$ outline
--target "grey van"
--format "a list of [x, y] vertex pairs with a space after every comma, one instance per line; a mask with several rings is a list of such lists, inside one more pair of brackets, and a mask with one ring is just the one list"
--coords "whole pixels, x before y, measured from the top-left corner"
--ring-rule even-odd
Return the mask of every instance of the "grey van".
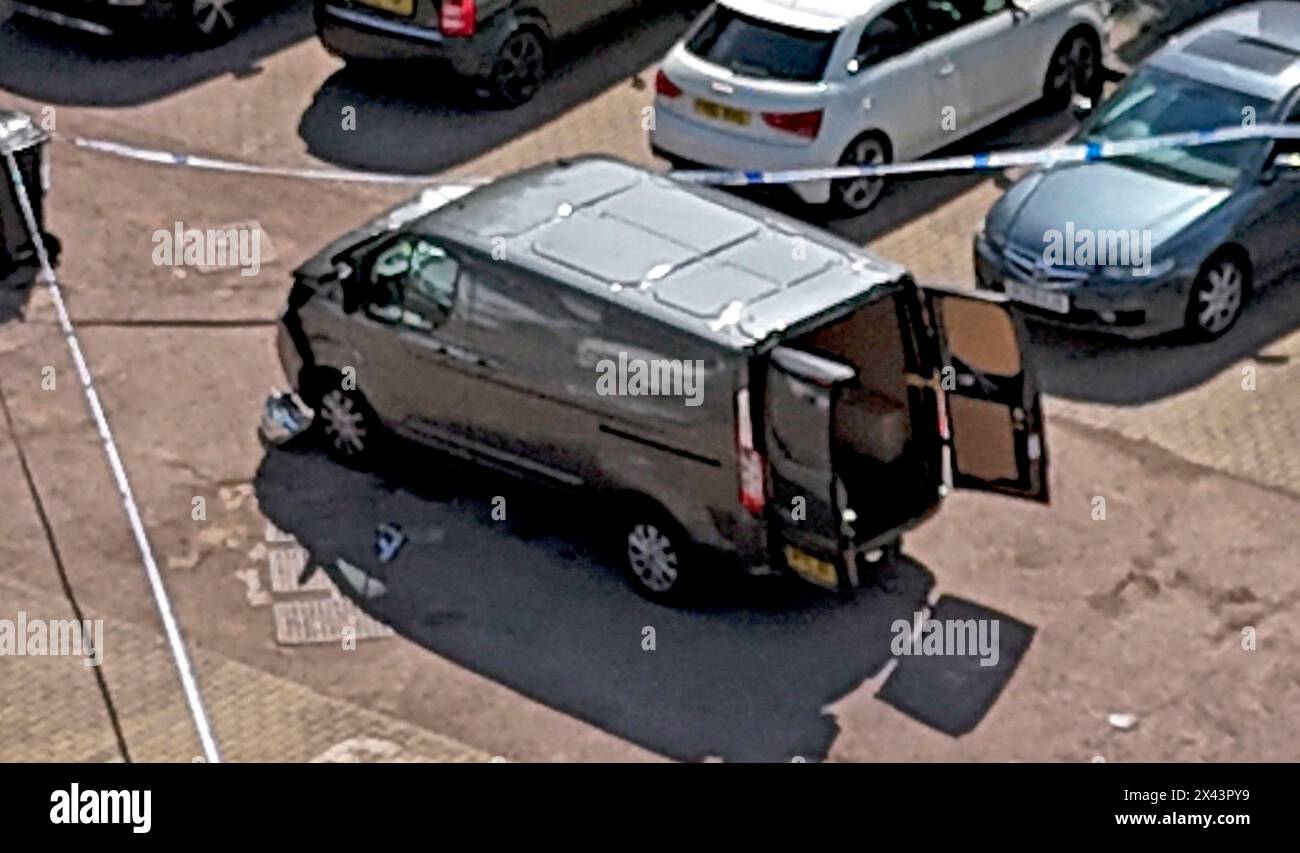
[[691, 186], [610, 158], [589, 157], [519, 172], [456, 198], [433, 189], [335, 242], [297, 270], [278, 339], [283, 369], [333, 453], [345, 460], [363, 459], [383, 436], [396, 434], [491, 466], [600, 497], [636, 588], [653, 599], [674, 601], [720, 565], [791, 572], [822, 586], [844, 592], [865, 581], [867, 564], [889, 554], [902, 533], [929, 515], [952, 485], [1047, 502], [1047, 460], [1038, 390], [1023, 357], [1024, 329], [999, 295], [958, 294], [917, 286], [905, 270], [812, 227], [718, 191]]

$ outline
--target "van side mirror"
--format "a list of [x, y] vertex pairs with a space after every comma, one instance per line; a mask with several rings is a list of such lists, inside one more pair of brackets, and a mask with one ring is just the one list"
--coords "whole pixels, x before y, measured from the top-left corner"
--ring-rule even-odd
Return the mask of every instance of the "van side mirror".
[[1265, 170], [1261, 176], [1261, 183], [1270, 184], [1279, 181], [1295, 182], [1300, 181], [1300, 152], [1293, 153], [1282, 153], [1276, 156]]
[[1076, 120], [1082, 121], [1088, 118], [1095, 111], [1095, 103], [1092, 98], [1081, 94], [1075, 94], [1071, 100], [1071, 111]]

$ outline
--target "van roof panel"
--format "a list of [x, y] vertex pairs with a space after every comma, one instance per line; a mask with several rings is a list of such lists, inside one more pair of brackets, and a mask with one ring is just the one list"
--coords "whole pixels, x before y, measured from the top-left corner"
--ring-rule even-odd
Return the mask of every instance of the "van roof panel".
[[776, 284], [756, 277], [747, 270], [728, 264], [708, 266], [692, 266], [655, 285], [653, 289], [654, 298], [660, 303], [678, 308], [693, 316], [717, 321], [733, 302], [748, 304], [771, 294], [780, 289]]
[[753, 348], [778, 331], [863, 296], [874, 287], [904, 279], [906, 270], [829, 234], [721, 191], [686, 184], [609, 157], [591, 156], [534, 168], [499, 179], [418, 220], [414, 227], [433, 236], [451, 238], [485, 255], [610, 302], [618, 303], [681, 330], [729, 348]]
[[656, 183], [642, 182], [610, 198], [600, 207], [603, 215], [615, 217], [630, 227], [662, 236], [706, 254], [714, 253], [724, 247], [753, 237], [759, 230], [759, 224], [744, 214], [724, 208], [692, 195], [681, 193], [674, 187]]
[[649, 232], [616, 218], [585, 209], [569, 219], [561, 219], [549, 226], [543, 227], [531, 245], [531, 251], [540, 257], [595, 279], [623, 285], [637, 285], [661, 271], [687, 262], [699, 254], [689, 247]]

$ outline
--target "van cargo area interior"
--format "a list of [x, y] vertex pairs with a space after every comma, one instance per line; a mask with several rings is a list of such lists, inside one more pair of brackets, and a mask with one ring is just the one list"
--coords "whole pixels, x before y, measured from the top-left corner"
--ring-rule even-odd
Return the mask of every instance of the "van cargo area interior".
[[859, 535], [872, 536], [908, 519], [933, 502], [935, 480], [929, 469], [933, 450], [912, 434], [913, 395], [907, 379], [907, 354], [914, 344], [904, 336], [898, 296], [890, 295], [863, 306], [846, 317], [791, 342], [787, 346], [852, 365], [858, 380], [841, 391], [833, 414], [832, 459], [848, 496], [848, 503], [860, 519], [855, 526]]

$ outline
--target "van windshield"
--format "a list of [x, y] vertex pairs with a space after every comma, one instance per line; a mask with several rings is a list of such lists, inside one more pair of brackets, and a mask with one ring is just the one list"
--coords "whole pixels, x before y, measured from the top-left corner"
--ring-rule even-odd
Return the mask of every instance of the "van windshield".
[[686, 49], [693, 54], [744, 76], [805, 82], [816, 82], [822, 79], [839, 34], [835, 32], [821, 32], [785, 26], [742, 14], [720, 5], [715, 5], [699, 28], [686, 44]]

